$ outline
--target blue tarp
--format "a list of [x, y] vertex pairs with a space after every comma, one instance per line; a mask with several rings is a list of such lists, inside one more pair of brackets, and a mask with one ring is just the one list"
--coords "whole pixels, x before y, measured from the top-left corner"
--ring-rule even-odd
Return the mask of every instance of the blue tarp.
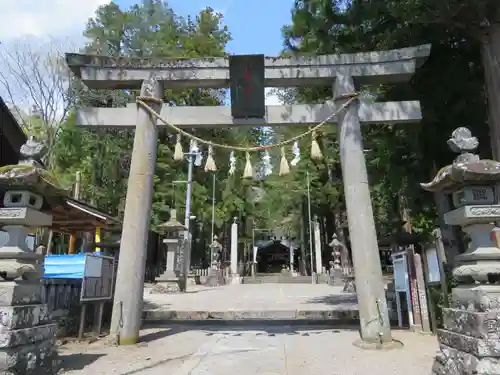
[[[45, 257], [44, 268], [44, 278], [58, 278], [79, 279], [83, 279], [84, 271], [86, 254], [80, 253], [81, 254], [61, 255], [50, 255]], [[92, 253], [95, 254], [102, 254], [100, 253]]]

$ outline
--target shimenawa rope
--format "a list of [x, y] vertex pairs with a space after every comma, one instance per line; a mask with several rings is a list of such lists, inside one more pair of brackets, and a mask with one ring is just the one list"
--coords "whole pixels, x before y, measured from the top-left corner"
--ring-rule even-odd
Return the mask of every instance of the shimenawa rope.
[[358, 92], [337, 97], [335, 101], [346, 99], [348, 100], [344, 103], [335, 111], [319, 124], [309, 129], [305, 132], [301, 134], [280, 142], [274, 144], [248, 147], [235, 146], [217, 143], [200, 138], [190, 133], [175, 125], [170, 123], [166, 120], [145, 102], [148, 101], [159, 102], [163, 103], [162, 99], [140, 96], [136, 98], [136, 102], [140, 105], [150, 114], [155, 118], [174, 130], [179, 134], [203, 144], [217, 148], [222, 148], [235, 151], [246, 152], [253, 152], [262, 151], [285, 146], [301, 139], [310, 134], [316, 133], [316, 131], [327, 123], [345, 109], [353, 102], [358, 99], [359, 95]]

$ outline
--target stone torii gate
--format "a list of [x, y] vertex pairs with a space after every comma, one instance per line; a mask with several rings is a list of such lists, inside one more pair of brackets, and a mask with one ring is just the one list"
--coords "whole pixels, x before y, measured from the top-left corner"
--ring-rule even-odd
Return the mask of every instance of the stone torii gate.
[[[315, 125], [323, 121], [348, 100], [348, 95], [356, 92], [355, 84], [390, 83], [408, 83], [418, 66], [424, 62], [430, 53], [430, 44], [416, 47], [389, 51], [310, 57], [284, 58], [265, 58], [264, 84], [268, 87], [290, 87], [332, 84], [336, 101], [315, 105], [266, 106], [264, 118], [233, 119], [230, 107], [171, 107], [160, 103], [165, 89], [178, 88], [228, 88], [230, 81], [229, 58], [215, 58], [196, 60], [169, 60], [116, 58], [74, 54], [67, 54], [67, 63], [76, 75], [90, 88], [123, 89], [141, 89], [141, 97], [150, 97], [149, 104], [168, 122], [180, 127], [222, 127], [245, 126]], [[416, 101], [378, 103], [359, 101], [348, 107], [334, 119], [339, 125], [339, 141], [342, 170], [360, 313], [361, 339], [367, 343], [388, 343], [392, 341], [366, 168], [360, 124], [393, 124], [418, 122], [421, 118], [420, 102]], [[77, 112], [78, 125], [90, 127], [136, 128], [126, 200], [112, 323], [112, 333], [121, 345], [138, 343], [142, 311], [143, 278], [147, 240], [147, 230], [149, 226], [157, 145], [157, 127], [165, 124], [155, 120], [143, 107], [131, 104], [125, 108], [83, 108]]]

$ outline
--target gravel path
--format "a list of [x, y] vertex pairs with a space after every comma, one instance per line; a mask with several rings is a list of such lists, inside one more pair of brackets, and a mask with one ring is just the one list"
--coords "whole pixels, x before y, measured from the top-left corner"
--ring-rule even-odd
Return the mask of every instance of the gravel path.
[[96, 342], [92, 344], [69, 344], [61, 348], [60, 352], [66, 369], [61, 373], [68, 374], [107, 375], [111, 374], [130, 375], [297, 375], [324, 373], [331, 375], [418, 375], [429, 374], [437, 347], [436, 337], [403, 331], [394, 331], [394, 337], [404, 343], [404, 348], [387, 351], [371, 351], [357, 348], [351, 344], [359, 337], [357, 331], [315, 327], [278, 326], [226, 327], [176, 325], [169, 328], [149, 328], [142, 331], [142, 344], [126, 347], [111, 347], [102, 342]]
[[150, 288], [145, 288], [144, 300], [146, 309], [155, 309], [193, 311], [197, 310], [218, 311], [241, 310], [310, 310], [308, 311], [331, 309], [357, 309], [356, 294], [342, 293], [342, 287], [336, 287], [323, 284], [244, 284], [242, 285], [230, 285], [213, 288], [198, 286], [192, 286], [188, 289], [188, 293], [178, 294], [150, 294]]

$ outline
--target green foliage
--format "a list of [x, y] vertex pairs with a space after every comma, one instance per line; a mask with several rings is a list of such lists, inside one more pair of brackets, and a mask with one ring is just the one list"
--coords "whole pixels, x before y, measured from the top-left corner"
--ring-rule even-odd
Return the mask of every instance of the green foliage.
[[[118, 56], [164, 58], [188, 58], [224, 56], [226, 43], [232, 38], [220, 15], [210, 8], [203, 9], [196, 17], [179, 18], [166, 2], [155, 0], [145, 0], [125, 10], [112, 3], [99, 7], [93, 18], [89, 20], [84, 34], [88, 41], [82, 52]], [[82, 173], [82, 199], [94, 204], [105, 211], [120, 217], [123, 213], [130, 163], [130, 158], [134, 134], [132, 130], [102, 129], [97, 130], [77, 128], [74, 114], [62, 125], [55, 151], [55, 171], [63, 182], [72, 183], [77, 170]], [[172, 206], [178, 209], [178, 220], [184, 216], [186, 185], [172, 182], [187, 180], [187, 162], [179, 163], [173, 161], [173, 150], [175, 143], [175, 134], [162, 129], [159, 133], [157, 161], [154, 183], [154, 195], [151, 216], [152, 229], [169, 218], [169, 210]], [[228, 152], [216, 150], [215, 159], [217, 164], [215, 222], [217, 235], [223, 228], [225, 223], [234, 216], [246, 217], [251, 206], [247, 203], [246, 194], [249, 184], [241, 180], [240, 175], [228, 176]], [[78, 106], [121, 107], [134, 100], [136, 91], [89, 90], [77, 80], [73, 80], [72, 89], [76, 93]], [[204, 172], [203, 166], [194, 168], [191, 210], [199, 222], [210, 223], [212, 214], [212, 175]], [[220, 105], [225, 99], [225, 90], [196, 89], [179, 91], [166, 90], [164, 100], [171, 105]], [[254, 145], [260, 134], [252, 129], [197, 129], [186, 130], [205, 139], [216, 139], [222, 143], [238, 145], [245, 144]], [[210, 225], [204, 225], [201, 235], [210, 238]], [[184, 150], [188, 149], [188, 139], [182, 139]], [[243, 170], [243, 161], [240, 156], [239, 170]]]
[[[486, 20], [494, 21], [498, 15], [492, 0], [474, 1], [451, 0], [439, 2], [429, 0], [373, 1], [349, 0], [296, 0], [293, 7], [291, 24], [283, 27], [285, 55], [310, 55], [382, 50], [432, 43], [432, 54], [408, 85], [383, 85], [362, 87], [378, 101], [421, 100], [424, 120], [419, 124], [389, 126], [385, 124], [364, 127], [363, 131], [374, 212], [379, 238], [389, 237], [400, 231], [405, 222], [411, 223], [412, 231], [425, 235], [436, 225], [434, 198], [421, 190], [419, 183], [428, 181], [439, 167], [449, 163], [454, 156], [446, 148], [446, 141], [454, 128], [468, 125], [480, 139], [483, 157], [489, 155], [480, 37]], [[310, 136], [299, 141], [302, 159], [290, 175], [278, 177], [280, 150], [272, 150], [274, 174], [261, 181], [247, 181], [240, 178], [245, 164], [244, 155], [238, 154], [237, 172], [233, 177], [228, 174], [228, 151], [216, 150], [215, 224], [217, 235], [223, 234], [226, 225], [235, 216], [246, 222], [255, 221], [255, 227], [278, 227], [300, 238], [301, 220], [308, 214], [304, 209], [308, 191], [306, 180], [309, 175], [312, 213], [333, 224], [335, 215], [345, 211], [340, 161], [335, 126], [326, 125], [319, 138], [324, 155], [323, 161], [314, 161], [309, 158]], [[224, 55], [231, 36], [220, 15], [208, 7], [195, 17], [180, 18], [163, 0], [144, 0], [125, 10], [113, 3], [100, 7], [85, 29], [87, 43], [83, 52], [119, 56], [166, 58], [192, 58]], [[133, 139], [133, 131], [112, 129], [94, 130], [76, 128], [73, 113], [59, 129], [54, 159], [55, 171], [64, 184], [73, 182], [76, 171], [81, 171], [83, 178], [83, 198], [116, 215], [122, 215]], [[151, 226], [155, 227], [168, 218], [168, 209], [174, 205], [183, 214], [186, 186], [172, 181], [186, 181], [187, 163], [174, 163], [172, 155], [176, 136], [162, 129], [159, 135]], [[305, 132], [305, 127], [293, 126], [274, 129], [187, 129], [200, 137], [232, 145], [270, 144]], [[211, 214], [212, 175], [195, 167], [191, 212], [204, 224], [201, 235], [209, 242]], [[88, 90], [76, 79], [70, 88], [77, 94], [77, 106], [104, 106], [121, 107], [134, 100], [135, 91]], [[220, 105], [225, 99], [225, 90], [165, 90], [165, 100], [172, 105]], [[332, 97], [332, 88], [328, 86], [278, 91], [286, 102], [321, 103]], [[257, 166], [259, 157], [252, 154], [252, 163]], [[294, 157], [287, 147], [288, 161]], [[183, 139], [184, 150], [188, 148], [187, 140]], [[330, 236], [333, 228], [327, 227]]]
[[[432, 43], [432, 52], [429, 59], [417, 72], [410, 85], [397, 85], [370, 86], [362, 88], [376, 96], [376, 100], [420, 100], [423, 110], [423, 121], [419, 124], [390, 126], [382, 125], [367, 127], [363, 129], [372, 200], [379, 238], [398, 232], [405, 221], [409, 221], [413, 231], [426, 235], [436, 224], [433, 197], [421, 190], [418, 183], [428, 181], [438, 168], [451, 162], [453, 156], [446, 147], [446, 141], [453, 129], [459, 126], [467, 126], [480, 138], [483, 156], [489, 154], [485, 103], [478, 26], [488, 17], [496, 17], [499, 11], [491, 12], [492, 1], [451, 1], [437, 2], [428, 0], [384, 1], [296, 0], [292, 13], [292, 23], [283, 27], [285, 54], [300, 55], [342, 53], [392, 49]], [[328, 168], [337, 172], [336, 178], [327, 178], [320, 168], [314, 169], [313, 202], [317, 210], [324, 212], [329, 209], [342, 210], [342, 192], [335, 132], [328, 128], [322, 139]], [[322, 102], [332, 97], [332, 87], [308, 87], [282, 93], [287, 100], [308, 103]], [[284, 136], [295, 130], [287, 129], [279, 133]], [[338, 192], [335, 200], [328, 191]]]

